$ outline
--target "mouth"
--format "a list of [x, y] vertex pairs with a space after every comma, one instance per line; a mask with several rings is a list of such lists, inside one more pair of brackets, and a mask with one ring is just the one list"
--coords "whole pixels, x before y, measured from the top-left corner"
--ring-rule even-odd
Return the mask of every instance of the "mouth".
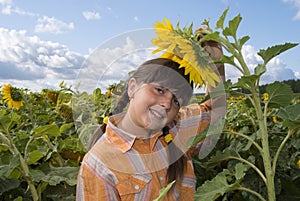
[[161, 112], [150, 108], [149, 110], [153, 117], [159, 120], [160, 120], [164, 119], [166, 115], [165, 114]]

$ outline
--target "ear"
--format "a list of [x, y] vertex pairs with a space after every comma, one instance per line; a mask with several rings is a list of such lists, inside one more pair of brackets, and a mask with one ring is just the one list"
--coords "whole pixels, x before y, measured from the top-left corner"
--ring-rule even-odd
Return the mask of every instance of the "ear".
[[128, 82], [128, 91], [127, 91], [129, 98], [131, 98], [135, 95], [134, 94], [137, 84], [136, 79], [134, 78], [130, 78], [130, 80]]

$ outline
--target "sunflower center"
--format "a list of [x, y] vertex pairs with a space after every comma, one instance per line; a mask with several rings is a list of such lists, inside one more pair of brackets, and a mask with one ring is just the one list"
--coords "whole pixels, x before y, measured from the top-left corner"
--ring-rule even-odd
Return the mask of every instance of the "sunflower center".
[[12, 87], [11, 90], [11, 97], [13, 101], [21, 101], [22, 99], [22, 93], [21, 95], [20, 90], [14, 87]]

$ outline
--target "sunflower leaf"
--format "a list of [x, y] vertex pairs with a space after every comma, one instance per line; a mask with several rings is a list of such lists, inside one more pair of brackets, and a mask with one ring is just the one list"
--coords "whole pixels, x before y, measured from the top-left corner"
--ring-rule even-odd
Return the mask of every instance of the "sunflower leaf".
[[258, 52], [258, 55], [263, 59], [265, 64], [267, 64], [271, 59], [285, 51], [294, 47], [298, 45], [298, 43], [284, 43], [286, 44], [277, 45], [267, 48], [266, 50], [262, 49]]
[[152, 201], [162, 201], [164, 196], [165, 196], [175, 182], [177, 180], [174, 180], [174, 181], [170, 183], [164, 188], [160, 189], [159, 196], [154, 200]]
[[229, 26], [224, 29], [223, 31], [223, 35], [226, 36], [231, 36], [235, 38], [236, 36], [236, 32], [239, 25], [242, 19], [242, 18], [239, 13], [236, 17], [229, 21]]
[[228, 8], [224, 10], [224, 11], [220, 17], [216, 24], [216, 29], [220, 28], [221, 29], [225, 28], [224, 27], [224, 23], [227, 13], [229, 9], [229, 6]]
[[266, 72], [266, 66], [263, 64], [258, 64], [255, 68], [254, 70], [256, 75], [260, 76]]
[[273, 107], [287, 106], [291, 101], [293, 97], [293, 93], [291, 87], [288, 85], [277, 81], [271, 84], [266, 87], [266, 92], [268, 93], [269, 97], [269, 105]]
[[238, 43], [241, 48], [250, 38], [249, 36], [245, 36], [241, 38], [238, 40]]
[[279, 118], [283, 119], [283, 125], [288, 127], [292, 129], [300, 129], [300, 103], [294, 105], [290, 105], [284, 108], [282, 108], [279, 110], [278, 117], [281, 117]]
[[235, 183], [231, 184], [228, 183], [228, 179], [227, 175], [231, 175], [230, 171], [228, 169], [224, 169], [224, 170], [211, 180], [206, 181], [203, 185], [198, 188], [195, 194], [194, 199], [195, 200], [214, 200], [216, 199], [225, 193], [230, 191], [238, 189], [240, 186], [240, 184], [236, 181]]
[[39, 126], [35, 128], [34, 127], [34, 132], [35, 132], [33, 136], [34, 137], [40, 137], [44, 135], [52, 136], [56, 137], [61, 135], [60, 131], [57, 125], [46, 125], [44, 126]]

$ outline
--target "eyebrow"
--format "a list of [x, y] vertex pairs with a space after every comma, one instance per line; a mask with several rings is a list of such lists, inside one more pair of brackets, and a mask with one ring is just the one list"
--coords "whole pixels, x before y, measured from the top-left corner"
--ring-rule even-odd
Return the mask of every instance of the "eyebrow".
[[152, 83], [148, 83], [156, 86], [159, 87], [161, 87], [169, 91], [173, 94], [173, 98], [174, 96], [179, 102], [183, 103], [183, 98], [180, 96], [175, 94], [178, 94], [175, 92], [179, 91], [178, 89], [174, 88], [170, 88], [163, 85], [159, 83], [154, 82], [150, 82]]

